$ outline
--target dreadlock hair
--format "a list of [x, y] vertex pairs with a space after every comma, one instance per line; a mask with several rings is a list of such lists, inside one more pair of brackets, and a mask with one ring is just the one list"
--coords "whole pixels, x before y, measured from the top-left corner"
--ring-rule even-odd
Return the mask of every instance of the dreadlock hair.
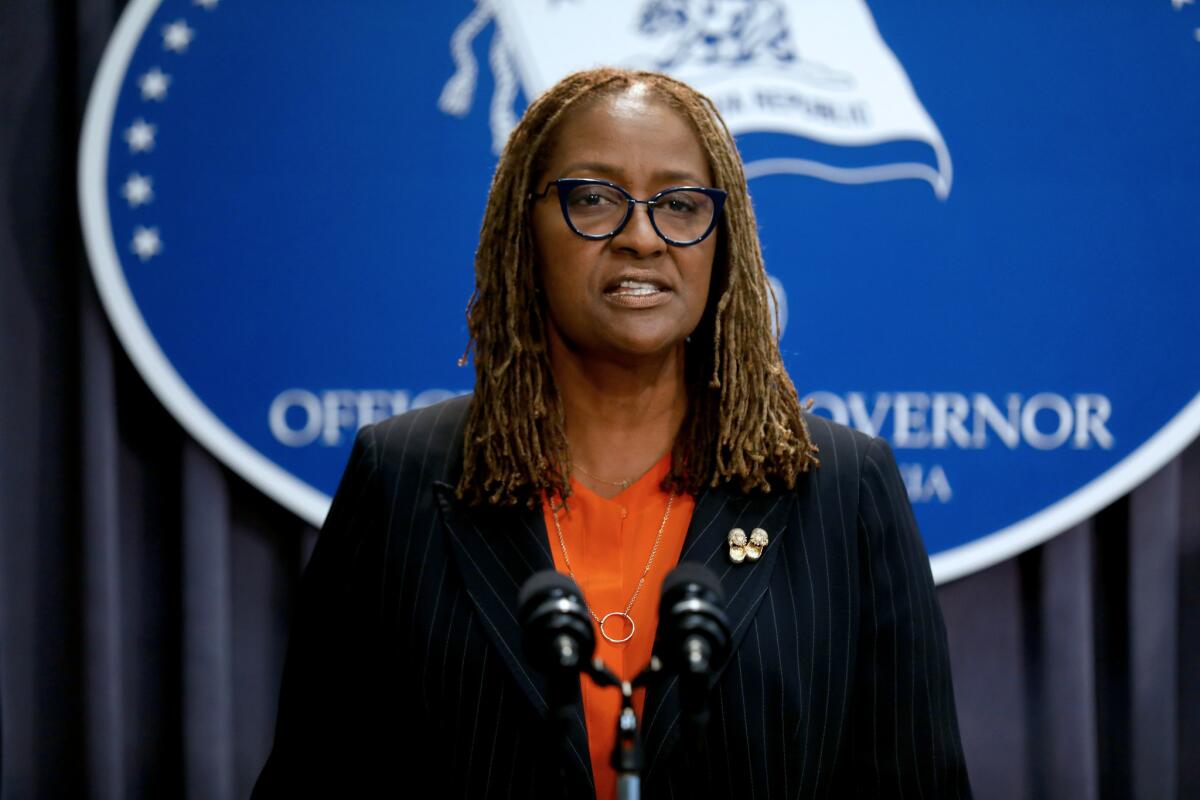
[[530, 224], [531, 194], [553, 151], [555, 130], [571, 110], [642, 84], [692, 125], [706, 154], [716, 185], [728, 193], [719, 226], [709, 301], [701, 321], [684, 350], [688, 408], [673, 446], [671, 468], [662, 489], [697, 494], [706, 487], [736, 481], [742, 491], [794, 488], [797, 475], [819, 464], [793, 383], [787, 375], [771, 325], [774, 296], [765, 271], [743, 167], [731, 134], [712, 101], [687, 85], [660, 73], [603, 68], [571, 73], [534, 100], [505, 144], [491, 185], [475, 261], [475, 289], [466, 312], [470, 340], [460, 366], [473, 350], [477, 381], [465, 429], [463, 468], [455, 493], [470, 505], [537, 505], [543, 497], [568, 497], [571, 454], [565, 434], [565, 417], [551, 369], [547, 347], [545, 311], [537, 297], [539, 279]]

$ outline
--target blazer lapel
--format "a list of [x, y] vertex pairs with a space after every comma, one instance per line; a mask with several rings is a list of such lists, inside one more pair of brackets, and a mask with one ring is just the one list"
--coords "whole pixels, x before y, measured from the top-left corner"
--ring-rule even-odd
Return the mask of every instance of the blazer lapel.
[[[705, 564], [719, 577], [726, 596], [728, 618], [732, 632], [730, 654], [737, 650], [767, 590], [771, 574], [776, 564], [790, 511], [795, 497], [794, 492], [741, 494], [726, 486], [708, 490], [698, 498], [679, 560]], [[644, 778], [648, 783], [657, 767], [667, 759], [680, 737], [679, 722], [680, 709], [677, 678], [668, 678], [665, 682], [648, 687], [641, 724], [645, 759]], [[728, 556], [728, 534], [734, 527], [741, 528], [749, 535], [754, 528], [763, 528], [769, 534], [769, 543], [758, 561], [733, 565]], [[728, 664], [728, 660], [717, 669], [718, 681]]]
[[[439, 482], [435, 486], [449, 538], [467, 593], [481, 618], [489, 638], [538, 715], [544, 720], [548, 719], [547, 689], [542, 675], [527, 664], [522, 651], [521, 631], [518, 620], [517, 598], [520, 588], [531, 575], [542, 570], [555, 568], [541, 510], [525, 508], [468, 508], [455, 499], [453, 486]], [[577, 708], [569, 734], [565, 769], [571, 791], [568, 796], [583, 796], [594, 788], [585, 722], [581, 703]]]

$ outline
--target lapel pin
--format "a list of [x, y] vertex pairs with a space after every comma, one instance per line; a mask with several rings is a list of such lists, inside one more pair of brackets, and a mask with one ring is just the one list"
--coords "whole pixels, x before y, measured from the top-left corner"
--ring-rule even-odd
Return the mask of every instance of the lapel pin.
[[747, 549], [748, 541], [745, 531], [739, 528], [734, 528], [728, 533], [729, 554], [730, 560], [735, 564], [739, 564], [743, 562], [747, 555]]

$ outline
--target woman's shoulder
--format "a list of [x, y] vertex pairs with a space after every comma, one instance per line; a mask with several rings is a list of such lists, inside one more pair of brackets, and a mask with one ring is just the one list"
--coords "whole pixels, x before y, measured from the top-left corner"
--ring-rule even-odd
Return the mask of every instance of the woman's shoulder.
[[387, 418], [369, 427], [368, 434], [376, 451], [380, 466], [399, 466], [416, 461], [444, 475], [461, 461], [462, 438], [472, 395], [465, 394]]
[[816, 471], [809, 471], [806, 482], [814, 482], [826, 486], [831, 483], [839, 485], [844, 493], [848, 488], [855, 495], [862, 482], [872, 483], [885, 480], [890, 484], [899, 476], [895, 455], [888, 441], [880, 436], [873, 436], [849, 426], [816, 414], [801, 412], [812, 442], [818, 447], [817, 457], [821, 463]]
[[878, 437], [873, 437], [854, 428], [819, 415], [803, 411], [802, 416], [812, 441], [818, 448], [817, 456], [821, 463], [820, 469], [857, 475], [867, 454], [873, 450], [887, 447], [886, 441]]

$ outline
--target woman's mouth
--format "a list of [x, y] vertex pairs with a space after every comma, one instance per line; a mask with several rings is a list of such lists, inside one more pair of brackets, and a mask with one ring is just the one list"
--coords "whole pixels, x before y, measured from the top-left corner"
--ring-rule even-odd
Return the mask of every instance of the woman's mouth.
[[631, 279], [622, 279], [605, 291], [604, 296], [612, 304], [626, 308], [642, 309], [655, 307], [668, 301], [671, 294], [671, 290], [655, 282]]
[[623, 280], [609, 293], [630, 296], [646, 296], [661, 291], [661, 288], [652, 283], [629, 280]]

